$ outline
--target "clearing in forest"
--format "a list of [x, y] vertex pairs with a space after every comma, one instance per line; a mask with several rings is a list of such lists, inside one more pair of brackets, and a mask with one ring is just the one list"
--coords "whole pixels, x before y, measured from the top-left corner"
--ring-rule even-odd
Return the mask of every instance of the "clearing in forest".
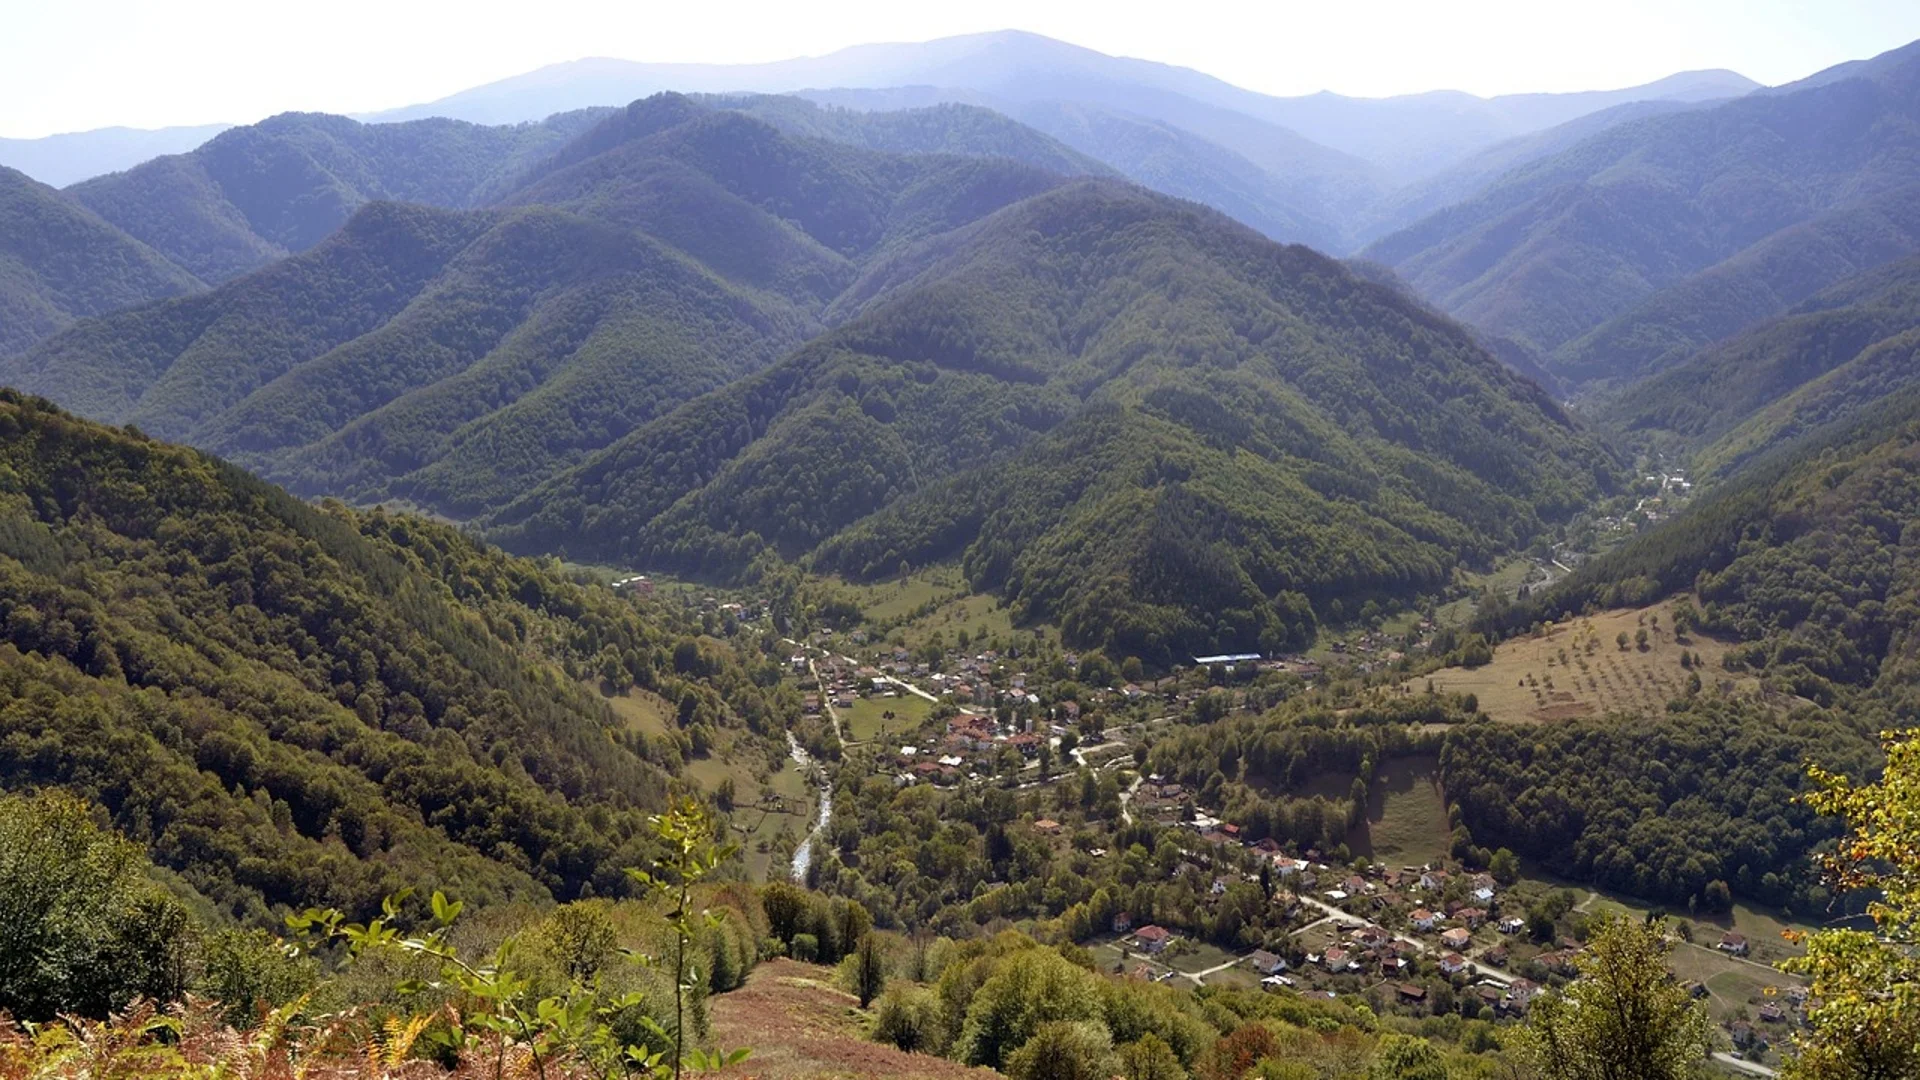
[[1429, 682], [1438, 693], [1474, 693], [1482, 711], [1496, 719], [1511, 722], [1546, 722], [1604, 715], [1611, 712], [1658, 713], [1669, 700], [1687, 694], [1691, 676], [1698, 675], [1704, 687], [1735, 693], [1758, 691], [1759, 681], [1750, 674], [1726, 672], [1721, 663], [1730, 646], [1696, 631], [1676, 635], [1671, 616], [1677, 597], [1642, 608], [1612, 610], [1546, 626], [1537, 633], [1520, 635], [1498, 645], [1492, 662], [1476, 668], [1446, 668], [1403, 684], [1408, 691], [1423, 692]]

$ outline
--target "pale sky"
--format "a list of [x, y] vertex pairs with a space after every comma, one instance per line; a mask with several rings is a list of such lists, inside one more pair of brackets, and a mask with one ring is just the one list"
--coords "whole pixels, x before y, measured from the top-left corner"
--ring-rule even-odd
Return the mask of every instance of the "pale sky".
[[1140, 6], [1123, 0], [778, 0], [516, 0], [320, 0], [0, 0], [0, 136], [27, 137], [113, 125], [143, 127], [256, 120], [289, 109], [360, 113], [416, 103], [552, 63], [591, 55], [648, 61], [740, 63], [822, 54], [855, 43], [920, 40], [997, 29], [1025, 29], [1107, 52], [1196, 68], [1248, 88], [1283, 96], [1324, 90], [1371, 97], [1449, 87], [1478, 94], [1611, 88], [1644, 82], [1680, 70], [1725, 66], [1771, 85], [1920, 39], [1920, 0], [1196, 0]]

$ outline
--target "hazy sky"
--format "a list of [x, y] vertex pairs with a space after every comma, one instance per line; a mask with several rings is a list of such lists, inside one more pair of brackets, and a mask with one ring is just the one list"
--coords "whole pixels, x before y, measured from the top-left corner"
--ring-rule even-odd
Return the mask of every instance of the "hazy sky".
[[1771, 85], [1920, 38], [1920, 0], [1242, 0], [1143, 4], [1057, 0], [706, 0], [542, 0], [502, 3], [491, 0], [322, 0], [316, 3], [233, 0], [0, 0], [0, 136], [29, 137], [117, 124], [144, 127], [223, 121], [248, 122], [288, 109], [360, 112], [416, 103], [546, 64], [586, 56], [685, 62], [750, 62], [819, 54], [860, 42], [917, 40], [993, 29], [1022, 28], [1108, 52], [1189, 66], [1259, 91], [1291, 95], [1325, 89], [1369, 97], [1447, 87], [1482, 94], [1623, 87], [1687, 68], [1728, 67]]

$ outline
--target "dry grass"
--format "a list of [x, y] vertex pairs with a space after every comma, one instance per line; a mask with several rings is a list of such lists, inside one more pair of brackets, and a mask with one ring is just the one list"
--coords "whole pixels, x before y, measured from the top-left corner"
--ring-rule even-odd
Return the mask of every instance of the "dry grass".
[[[1672, 699], [1685, 694], [1691, 672], [1680, 662], [1683, 651], [1700, 657], [1694, 669], [1708, 686], [1729, 684], [1734, 693], [1756, 690], [1759, 682], [1751, 676], [1727, 673], [1720, 664], [1730, 645], [1695, 632], [1679, 642], [1672, 631], [1672, 599], [1644, 608], [1615, 610], [1554, 625], [1536, 636], [1522, 636], [1500, 644], [1491, 663], [1475, 669], [1448, 668], [1404, 684], [1409, 691], [1423, 691], [1429, 679], [1437, 691], [1475, 694], [1483, 711], [1498, 720], [1528, 723], [1575, 719], [1617, 712], [1657, 713]], [[1633, 639], [1643, 628], [1649, 634], [1646, 648], [1639, 647]], [[1616, 640], [1622, 632], [1629, 638], [1623, 651]]]
[[752, 1056], [723, 1075], [781, 1080], [808, 1078], [903, 1077], [912, 1080], [990, 1080], [999, 1074], [928, 1055], [910, 1054], [866, 1039], [867, 1017], [857, 1006], [857, 999], [832, 985], [832, 969], [781, 959], [758, 966], [741, 989], [711, 999], [710, 1008], [716, 1045], [724, 1047], [747, 1046]]

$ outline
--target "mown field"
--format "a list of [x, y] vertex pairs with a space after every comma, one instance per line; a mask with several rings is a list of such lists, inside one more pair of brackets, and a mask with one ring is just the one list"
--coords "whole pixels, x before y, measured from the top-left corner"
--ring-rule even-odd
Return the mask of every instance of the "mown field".
[[[1492, 662], [1477, 668], [1447, 668], [1405, 683], [1408, 691], [1424, 691], [1430, 681], [1435, 691], [1476, 694], [1481, 710], [1496, 719], [1511, 722], [1548, 722], [1604, 715], [1614, 711], [1659, 712], [1670, 699], [1686, 693], [1690, 677], [1697, 672], [1704, 684], [1739, 693], [1758, 689], [1756, 677], [1729, 673], [1720, 666], [1729, 645], [1695, 632], [1682, 639], [1673, 632], [1673, 599], [1643, 608], [1615, 610], [1551, 626], [1540, 633], [1512, 639], [1498, 646]], [[1682, 653], [1699, 657], [1691, 669], [1683, 663]], [[1636, 640], [1643, 630], [1647, 636], [1644, 645]], [[1626, 647], [1620, 646], [1619, 635], [1626, 634]]]

